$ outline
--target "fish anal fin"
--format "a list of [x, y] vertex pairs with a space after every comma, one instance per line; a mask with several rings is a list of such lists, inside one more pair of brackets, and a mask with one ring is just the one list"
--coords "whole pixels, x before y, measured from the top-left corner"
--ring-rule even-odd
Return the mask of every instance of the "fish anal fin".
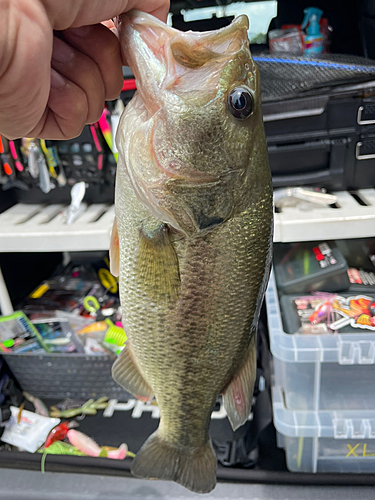
[[256, 376], [257, 357], [256, 348], [256, 337], [255, 334], [248, 349], [247, 355], [241, 368], [233, 378], [223, 393], [223, 398], [224, 406], [233, 430], [237, 429], [247, 421], [251, 411], [254, 385]]
[[158, 431], [157, 431], [149, 437], [140, 450], [133, 461], [131, 471], [134, 476], [142, 478], [168, 480], [177, 482], [192, 491], [199, 493], [208, 493], [216, 486], [216, 479], [217, 459], [210, 441], [207, 441], [202, 447], [194, 448], [183, 448], [175, 446], [161, 438]]
[[160, 300], [165, 299], [169, 301], [177, 299], [180, 288], [180, 279], [178, 258], [176, 252], [170, 239], [168, 226], [164, 224], [159, 224], [156, 228], [149, 230], [142, 228], [140, 231], [140, 239], [137, 263], [138, 274], [144, 289], [151, 298]]
[[119, 275], [119, 262], [120, 258], [119, 251], [119, 239], [117, 225], [117, 221], [115, 217], [113, 224], [111, 236], [110, 248], [109, 252], [110, 256], [110, 271], [113, 276], [118, 277]]
[[142, 401], [150, 401], [153, 397], [153, 391], [144, 379], [135, 363], [134, 363], [129, 343], [127, 344], [112, 367], [112, 375], [115, 381], [127, 391], [132, 394], [138, 399]]

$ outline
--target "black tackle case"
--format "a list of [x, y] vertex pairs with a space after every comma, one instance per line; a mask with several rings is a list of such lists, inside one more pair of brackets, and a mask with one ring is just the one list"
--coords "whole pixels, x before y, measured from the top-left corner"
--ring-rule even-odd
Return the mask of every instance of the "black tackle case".
[[254, 56], [260, 70], [262, 90], [262, 106], [274, 187], [306, 185], [315, 185], [335, 190], [375, 187], [375, 61], [354, 56], [334, 55], [325, 56], [319, 59], [308, 59], [301, 57], [276, 57], [265, 53]]

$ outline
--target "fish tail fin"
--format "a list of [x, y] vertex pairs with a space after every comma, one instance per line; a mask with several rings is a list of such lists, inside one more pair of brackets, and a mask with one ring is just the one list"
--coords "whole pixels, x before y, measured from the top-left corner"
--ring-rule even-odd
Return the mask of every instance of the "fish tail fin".
[[200, 448], [189, 448], [181, 449], [162, 439], [157, 431], [150, 436], [136, 456], [133, 462], [131, 470], [133, 475], [139, 478], [169, 480], [177, 482], [192, 491], [199, 493], [208, 493], [216, 486], [216, 478], [217, 460], [210, 440]]

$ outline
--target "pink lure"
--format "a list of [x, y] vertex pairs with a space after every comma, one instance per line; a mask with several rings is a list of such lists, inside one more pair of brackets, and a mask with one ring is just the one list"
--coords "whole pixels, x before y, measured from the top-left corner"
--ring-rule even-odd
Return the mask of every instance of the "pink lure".
[[128, 448], [126, 444], [121, 444], [119, 448], [116, 450], [112, 450], [107, 452], [107, 457], [111, 459], [115, 459], [122, 460], [127, 456]]
[[114, 459], [122, 460], [126, 457], [128, 450], [127, 444], [122, 444], [118, 449], [114, 450], [107, 451], [99, 446], [95, 441], [86, 435], [78, 431], [72, 429], [68, 431], [67, 436], [71, 444], [87, 455], [93, 457], [106, 456], [107, 458]]
[[101, 452], [101, 448], [96, 442], [86, 435], [76, 430], [72, 429], [68, 431], [67, 436], [71, 444], [77, 448], [82, 452], [89, 456], [95, 457], [99, 456]]

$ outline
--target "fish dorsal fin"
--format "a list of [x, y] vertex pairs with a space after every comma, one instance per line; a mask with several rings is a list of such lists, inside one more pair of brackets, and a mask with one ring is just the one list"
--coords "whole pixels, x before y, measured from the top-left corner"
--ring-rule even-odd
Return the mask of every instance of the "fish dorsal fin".
[[110, 248], [109, 252], [110, 256], [110, 271], [113, 276], [118, 277], [119, 275], [119, 261], [120, 257], [119, 250], [119, 239], [117, 225], [117, 221], [115, 217], [113, 224], [111, 236]]

